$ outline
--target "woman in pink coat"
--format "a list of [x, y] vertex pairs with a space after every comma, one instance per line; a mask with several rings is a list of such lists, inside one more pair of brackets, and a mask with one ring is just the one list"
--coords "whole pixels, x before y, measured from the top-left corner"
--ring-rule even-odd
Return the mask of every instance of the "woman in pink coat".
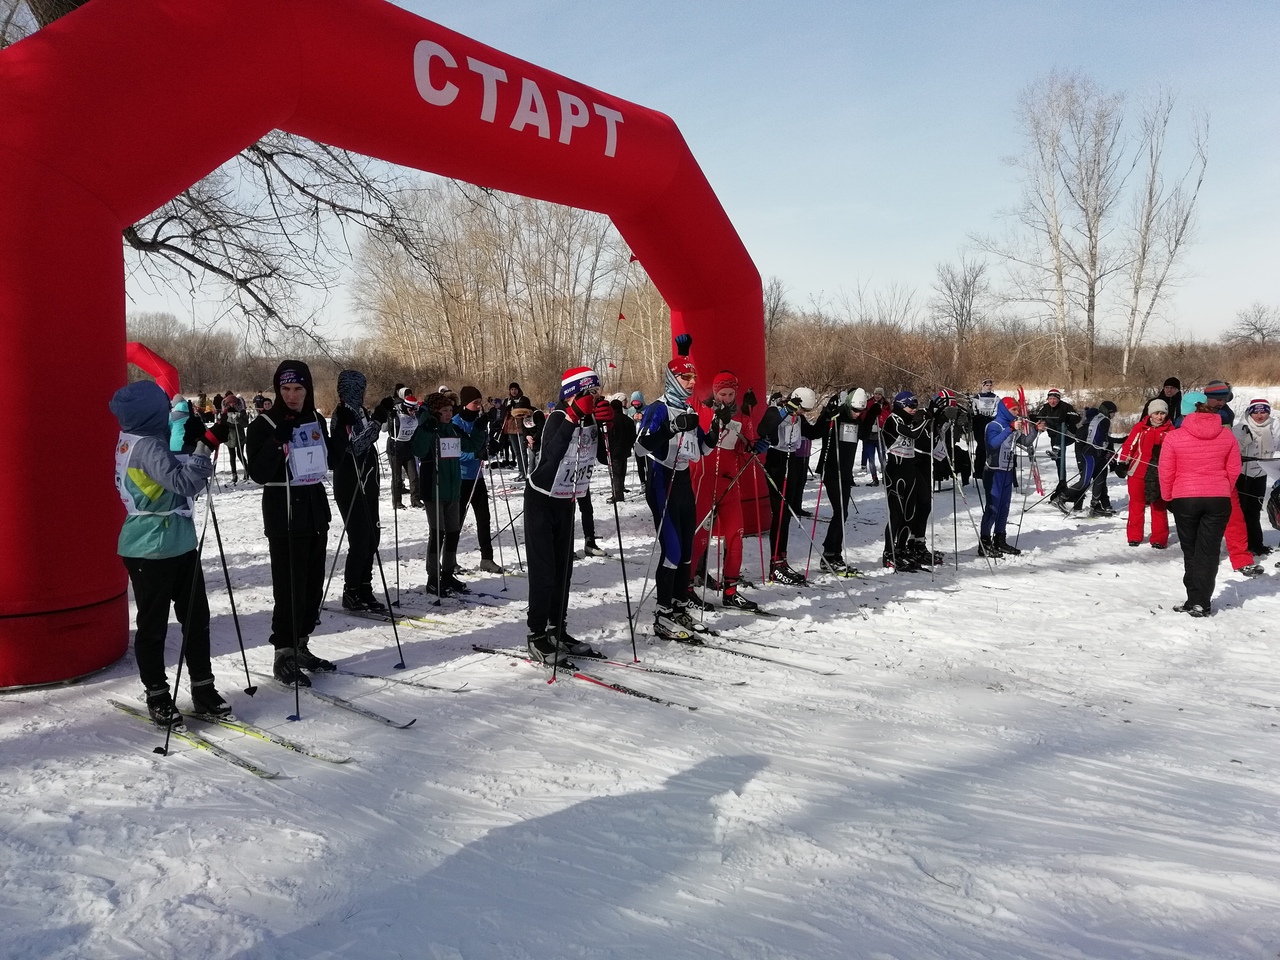
[[1242, 466], [1238, 443], [1217, 414], [1209, 412], [1203, 392], [1184, 393], [1182, 402], [1183, 422], [1164, 439], [1158, 468], [1162, 499], [1169, 503], [1169, 509], [1174, 515], [1184, 561], [1184, 584], [1187, 594], [1187, 602], [1174, 606], [1175, 612], [1185, 612], [1194, 617], [1209, 616], [1221, 545], [1232, 506], [1232, 493]]

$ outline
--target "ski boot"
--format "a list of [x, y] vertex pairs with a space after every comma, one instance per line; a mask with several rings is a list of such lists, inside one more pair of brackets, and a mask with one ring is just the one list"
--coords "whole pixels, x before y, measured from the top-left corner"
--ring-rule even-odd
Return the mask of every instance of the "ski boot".
[[549, 628], [547, 632], [553, 643], [558, 632], [561, 652], [567, 655], [597, 659], [603, 659], [604, 655], [593, 648], [590, 644], [575, 638], [566, 631]]
[[850, 574], [850, 569], [840, 554], [830, 555], [823, 554], [820, 559], [819, 567], [821, 571], [830, 573], [840, 576], [846, 576]]
[[1022, 554], [1021, 549], [1009, 544], [1004, 535], [997, 535], [994, 539], [994, 546], [999, 549], [1002, 553], [1007, 555], [1018, 556]]
[[687, 596], [686, 601], [688, 605], [706, 611], [715, 609], [714, 605], [703, 599], [701, 595], [695, 590], [690, 590]]
[[702, 644], [702, 640], [690, 631], [677, 619], [677, 612], [672, 608], [666, 608], [659, 606], [655, 610], [654, 629], [655, 635], [662, 639], [694, 645]]
[[1092, 518], [1107, 518], [1115, 516], [1115, 510], [1108, 504], [1100, 502], [1095, 502], [1091, 504], [1089, 515]]
[[1049, 503], [1056, 508], [1065, 516], [1069, 517], [1072, 511], [1071, 507], [1065, 499], [1060, 494], [1055, 494], [1049, 498]]
[[389, 611], [382, 601], [377, 598], [374, 593], [371, 584], [364, 584], [356, 592], [357, 596], [365, 605], [365, 609], [369, 612], [381, 615], [389, 615]]
[[722, 604], [725, 608], [735, 609], [753, 613], [759, 612], [760, 608], [758, 604], [744, 597], [735, 590], [732, 592], [727, 592], [723, 595]]
[[314, 655], [309, 649], [308, 640], [304, 638], [298, 641], [296, 658], [299, 667], [310, 672], [335, 672], [337, 668], [334, 663]]
[[1003, 557], [1004, 553], [998, 544], [989, 537], [981, 537], [978, 549], [978, 556], [999, 559]]
[[557, 666], [572, 670], [575, 666], [568, 658], [567, 652], [561, 647], [558, 651], [554, 631], [544, 631], [540, 633], [530, 633], [527, 638], [527, 650], [531, 658], [547, 666]]
[[1242, 567], [1237, 571], [1246, 578], [1254, 578], [1264, 575], [1265, 569], [1261, 564], [1253, 563]]
[[162, 728], [167, 727], [182, 726], [184, 722], [183, 717], [177, 709], [167, 688], [154, 691], [148, 691], [146, 699], [147, 708], [150, 718], [155, 725]]
[[231, 715], [232, 708], [219, 693], [215, 688], [213, 678], [206, 681], [198, 681], [192, 684], [191, 691], [193, 706], [193, 711], [196, 715], [208, 717], [225, 717]]
[[291, 686], [309, 687], [312, 685], [310, 679], [302, 670], [291, 648], [279, 648], [276, 652], [276, 656], [273, 667], [273, 676], [284, 685]]
[[774, 565], [769, 576], [771, 581], [790, 585], [805, 585], [809, 582], [798, 572], [789, 567], [789, 565], [784, 562]]
[[584, 557], [608, 557], [609, 555], [605, 550], [600, 547], [594, 539], [586, 540], [583, 551]]
[[443, 576], [442, 581], [445, 588], [452, 594], [459, 594], [463, 595], [472, 593], [470, 589], [464, 582], [460, 580], [452, 573]]
[[886, 554], [882, 556], [882, 564], [884, 568], [891, 569], [898, 573], [908, 573], [919, 572], [923, 569], [920, 564], [914, 560], [904, 555], [900, 555], [896, 557], [892, 554]]
[[483, 572], [498, 574], [504, 574], [505, 570], [490, 557], [482, 559], [479, 565], [478, 569]]
[[370, 610], [370, 603], [362, 596], [358, 590], [351, 588], [345, 588], [341, 597], [341, 605], [344, 610], [355, 612], [362, 612]]
[[712, 633], [712, 629], [701, 621], [694, 618], [689, 611], [689, 604], [677, 602], [672, 605], [673, 612], [672, 617], [677, 622], [688, 632], [692, 634], [707, 634]]
[[447, 578], [442, 583], [438, 583], [433, 578], [429, 578], [424, 586], [423, 591], [426, 596], [430, 598], [441, 597], [441, 598], [454, 596], [454, 591], [448, 584]]

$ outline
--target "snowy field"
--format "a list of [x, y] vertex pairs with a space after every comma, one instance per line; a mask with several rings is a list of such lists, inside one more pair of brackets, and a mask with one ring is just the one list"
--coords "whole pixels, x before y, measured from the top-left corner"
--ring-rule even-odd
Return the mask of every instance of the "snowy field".
[[[468, 578], [498, 598], [431, 609], [420, 593], [425, 518], [418, 510], [398, 513], [404, 608], [442, 621], [400, 627], [406, 671], [399, 671], [390, 627], [327, 611], [311, 645], [344, 667], [463, 690], [460, 694], [334, 674], [316, 686], [414, 726], [396, 730], [303, 695], [301, 722], [289, 722], [294, 694], [267, 680], [250, 699], [212, 536], [205, 554], [219, 686], [243, 719], [353, 760], [338, 766], [195, 722], [210, 738], [284, 776], [266, 781], [179, 741], [167, 758], [151, 752], [163, 735], [109, 706], [108, 697], [142, 703], [132, 656], [81, 683], [0, 696], [0, 926], [4, 958], [430, 958], [434, 960], [889, 958], [1275, 958], [1280, 952], [1280, 662], [1276, 655], [1276, 571], [1250, 582], [1221, 565], [1214, 617], [1199, 621], [1170, 612], [1182, 596], [1180, 552], [1125, 545], [1123, 483], [1111, 480], [1116, 519], [1068, 521], [1046, 505], [1027, 514], [1018, 536], [1025, 555], [990, 566], [975, 556], [976, 491], [958, 505], [959, 567], [899, 576], [879, 569], [884, 488], [857, 488], [848, 559], [871, 572], [864, 580], [817, 578], [809, 589], [768, 586], [747, 593], [781, 618], [716, 613], [726, 645], [779, 663], [663, 643], [648, 636], [651, 601], [638, 621], [641, 661], [698, 675], [702, 681], [582, 662], [583, 670], [685, 705], [652, 703], [516, 661], [472, 653], [471, 644], [522, 645], [525, 579]], [[252, 670], [270, 669], [268, 564], [256, 488], [229, 487], [215, 499]], [[577, 563], [570, 629], [620, 659], [631, 658], [618, 561], [597, 558]], [[634, 479], [621, 516], [633, 599], [639, 594], [653, 538]], [[954, 540], [951, 490], [936, 498], [936, 547], [949, 553]], [[594, 507], [603, 545], [616, 551], [612, 510], [599, 493]], [[384, 494], [384, 561], [394, 578], [391, 512]], [[792, 532], [792, 564], [803, 569], [808, 529]], [[759, 576], [759, 549], [747, 540], [747, 573]], [[462, 564], [475, 568], [474, 538], [464, 532]], [[1015, 496], [1010, 540], [1024, 501]]]

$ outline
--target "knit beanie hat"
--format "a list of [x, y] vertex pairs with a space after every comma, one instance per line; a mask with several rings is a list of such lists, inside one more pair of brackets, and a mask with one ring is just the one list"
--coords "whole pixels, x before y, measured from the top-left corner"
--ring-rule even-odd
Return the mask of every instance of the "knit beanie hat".
[[1058, 399], [1062, 399], [1062, 392], [1060, 388], [1054, 387], [1050, 387], [1047, 394], [1047, 397], [1057, 397]]
[[1196, 405], [1207, 403], [1207, 398], [1205, 394], [1197, 391], [1191, 391], [1183, 394], [1181, 406], [1181, 414], [1185, 416], [1196, 412]]
[[591, 368], [583, 366], [567, 370], [563, 373], [559, 396], [561, 401], [566, 401], [586, 391], [591, 388], [600, 386], [600, 380], [598, 376]]
[[1226, 382], [1219, 380], [1213, 380], [1208, 383], [1203, 391], [1206, 397], [1223, 400], [1225, 402], [1229, 402], [1234, 397], [1230, 387]]
[[1249, 403], [1246, 413], [1251, 414], [1258, 412], [1265, 412], [1269, 414], [1271, 411], [1271, 403], [1265, 398], [1253, 398]]
[[351, 410], [359, 411], [363, 406], [367, 382], [364, 374], [355, 370], [343, 370], [338, 374], [337, 383], [337, 391], [340, 401]]
[[460, 405], [464, 407], [470, 403], [482, 399], [482, 395], [479, 389], [472, 385], [466, 385], [461, 390], [459, 394]]
[[1148, 403], [1147, 408], [1148, 415], [1158, 412], [1168, 414], [1168, 405], [1163, 399], [1153, 399]]
[[712, 381], [712, 388], [713, 392], [728, 388], [737, 390], [739, 386], [739, 382], [735, 374], [727, 369], [717, 374]]
[[1180, 380], [1176, 377], [1168, 377], [1162, 386], [1167, 387], [1173, 387], [1181, 391], [1181, 385]]
[[1115, 403], [1109, 400], [1104, 400], [1099, 405], [1099, 410], [1108, 416], [1114, 415], [1118, 409]]
[[894, 404], [901, 407], [911, 407], [913, 408], [918, 406], [917, 399], [914, 393], [909, 390], [903, 390], [894, 395]]

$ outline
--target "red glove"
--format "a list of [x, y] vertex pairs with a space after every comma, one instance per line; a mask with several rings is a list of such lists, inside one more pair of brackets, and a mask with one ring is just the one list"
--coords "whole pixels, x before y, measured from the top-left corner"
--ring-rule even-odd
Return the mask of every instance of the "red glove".
[[592, 413], [594, 418], [598, 423], [605, 424], [612, 423], [615, 416], [615, 411], [611, 403], [603, 397], [596, 397], [594, 407]]
[[566, 410], [568, 417], [572, 422], [577, 423], [584, 417], [591, 415], [594, 409], [597, 398], [589, 394], [583, 394], [570, 401]]

